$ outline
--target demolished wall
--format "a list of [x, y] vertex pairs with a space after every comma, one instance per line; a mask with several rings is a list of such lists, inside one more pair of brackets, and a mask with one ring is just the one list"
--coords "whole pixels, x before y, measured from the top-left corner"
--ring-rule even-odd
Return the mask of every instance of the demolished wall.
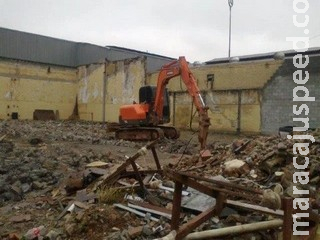
[[[237, 132], [256, 133], [260, 132], [261, 124], [261, 110], [260, 106], [261, 96], [260, 91], [263, 87], [272, 77], [283, 61], [266, 60], [264, 61], [259, 61], [242, 63], [222, 64], [194, 67], [191, 70], [197, 80], [204, 99], [209, 108], [209, 116], [211, 120], [210, 130], [225, 132]], [[181, 78], [178, 76], [169, 82], [168, 87], [171, 94], [171, 99], [173, 103], [171, 109], [171, 117], [173, 125], [186, 129], [190, 127], [190, 122], [192, 122], [191, 127], [194, 129], [198, 127], [198, 122], [196, 110], [192, 105], [192, 101]], [[156, 85], [158, 72], [148, 75], [147, 84]]]
[[42, 65], [18, 61], [8, 60], [0, 60], [0, 103], [2, 107], [0, 109], [0, 119], [9, 119], [13, 118], [26, 119], [33, 119], [33, 114], [36, 109], [45, 110], [51, 110], [55, 113], [57, 118], [66, 119], [71, 113], [75, 102], [77, 79], [77, 70], [72, 68], [59, 67], [47, 65]]
[[[117, 122], [119, 115], [119, 109], [121, 105], [130, 104], [134, 101], [138, 102], [139, 98], [138, 96], [139, 88], [145, 84], [145, 58], [135, 58], [119, 61], [107, 62], [79, 67], [79, 79], [78, 98], [80, 119], [84, 120], [103, 121], [104, 119], [108, 122]], [[105, 99], [105, 105], [102, 103]], [[104, 113], [106, 117], [102, 117]]]

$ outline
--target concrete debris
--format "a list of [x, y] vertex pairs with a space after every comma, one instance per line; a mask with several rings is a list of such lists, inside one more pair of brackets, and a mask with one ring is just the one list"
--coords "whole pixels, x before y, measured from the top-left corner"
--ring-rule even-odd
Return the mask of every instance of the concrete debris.
[[245, 176], [250, 170], [250, 169], [247, 163], [242, 160], [234, 159], [235, 160], [227, 161], [224, 164], [224, 175], [230, 177], [238, 177]]
[[[156, 143], [131, 142], [114, 139], [113, 133], [106, 132], [105, 125], [100, 123], [65, 121], [1, 121], [0, 138], [0, 239], [7, 239], [42, 239], [58, 240], [63, 239], [175, 239], [180, 231], [171, 231], [171, 224], [177, 203], [173, 201], [178, 184], [176, 179], [163, 174], [167, 168], [177, 173], [189, 174], [190, 180], [181, 187], [182, 206], [178, 221], [181, 225], [196, 222], [198, 214], [205, 214], [221, 202], [222, 197], [217, 195], [213, 197], [203, 193], [224, 193], [227, 197], [219, 216], [212, 216], [205, 222], [192, 229], [194, 232], [187, 235], [187, 239], [199, 239], [205, 236], [224, 236], [228, 228], [239, 232], [244, 239], [272, 239], [279, 230], [278, 226], [282, 226], [282, 220], [276, 219], [270, 221], [270, 216], [283, 217], [284, 213], [282, 203], [283, 197], [298, 197], [293, 192], [294, 187], [309, 191], [310, 206], [315, 211], [320, 208], [320, 190], [319, 131], [312, 133], [317, 141], [309, 145], [309, 164], [308, 169], [310, 181], [307, 185], [293, 184], [292, 177], [295, 170], [292, 164], [294, 140], [275, 136], [256, 136], [235, 140], [233, 136], [224, 141], [208, 141], [208, 149], [199, 156], [199, 145], [184, 139], [176, 140], [164, 139]], [[247, 232], [254, 228], [259, 232], [245, 234], [239, 229], [245, 227]], [[275, 235], [267, 235], [270, 226], [276, 226]], [[202, 192], [194, 189], [201, 184]], [[298, 162], [304, 159], [298, 158]], [[307, 140], [296, 140], [302, 142]]]

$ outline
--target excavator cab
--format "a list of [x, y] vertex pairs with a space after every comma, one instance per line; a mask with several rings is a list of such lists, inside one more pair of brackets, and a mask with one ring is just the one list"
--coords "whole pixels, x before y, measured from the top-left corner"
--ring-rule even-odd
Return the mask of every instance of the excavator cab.
[[[139, 89], [139, 103], [142, 104], [146, 103], [147, 104], [150, 106], [150, 109], [153, 109], [154, 105], [155, 98], [156, 94], [156, 87], [154, 86], [144, 86]], [[165, 88], [163, 96], [163, 113], [162, 118], [159, 124], [168, 123], [170, 122], [170, 107], [169, 96], [167, 88]]]

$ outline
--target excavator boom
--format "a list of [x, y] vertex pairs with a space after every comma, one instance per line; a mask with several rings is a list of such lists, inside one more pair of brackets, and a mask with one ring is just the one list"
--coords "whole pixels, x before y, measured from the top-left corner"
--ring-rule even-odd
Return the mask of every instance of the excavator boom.
[[179, 57], [179, 59], [166, 65], [162, 67], [158, 77], [157, 83], [157, 87], [154, 105], [154, 110], [151, 117], [153, 124], [157, 125], [159, 122], [161, 123], [163, 112], [163, 94], [164, 90], [170, 79], [180, 75], [185, 85], [190, 96], [191, 96], [199, 114], [199, 133], [198, 138], [200, 143], [201, 149], [205, 149], [208, 132], [208, 129], [210, 124], [210, 120], [207, 113], [208, 109], [204, 102], [197, 84], [196, 80], [189, 67], [185, 57]]
[[[142, 97], [139, 104], [125, 105], [120, 108], [120, 125], [123, 127], [116, 131], [116, 137], [130, 140], [141, 140], [145, 136], [147, 141], [162, 135], [162, 131], [166, 137], [173, 138], [179, 137], [179, 132], [173, 127], [163, 126], [159, 125], [168, 122], [168, 116], [164, 117], [164, 106], [166, 94], [165, 93], [166, 86], [172, 78], [180, 75], [195, 105], [199, 115], [199, 133], [198, 137], [201, 149], [205, 149], [210, 121], [208, 114], [208, 108], [205, 104], [202, 97], [195, 78], [189, 68], [185, 57], [179, 57], [179, 59], [163, 66], [159, 73], [156, 88], [148, 86], [140, 88]], [[154, 94], [153, 90], [155, 90], [154, 98], [149, 96]], [[168, 110], [165, 114], [168, 115]]]

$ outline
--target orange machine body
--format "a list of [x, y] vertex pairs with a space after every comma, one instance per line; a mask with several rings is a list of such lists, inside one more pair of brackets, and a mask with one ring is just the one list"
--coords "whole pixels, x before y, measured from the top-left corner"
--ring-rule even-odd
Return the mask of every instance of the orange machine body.
[[120, 112], [121, 120], [125, 122], [138, 121], [145, 121], [147, 117], [147, 113], [149, 112], [149, 104], [133, 104], [129, 105], [124, 105], [120, 107]]

